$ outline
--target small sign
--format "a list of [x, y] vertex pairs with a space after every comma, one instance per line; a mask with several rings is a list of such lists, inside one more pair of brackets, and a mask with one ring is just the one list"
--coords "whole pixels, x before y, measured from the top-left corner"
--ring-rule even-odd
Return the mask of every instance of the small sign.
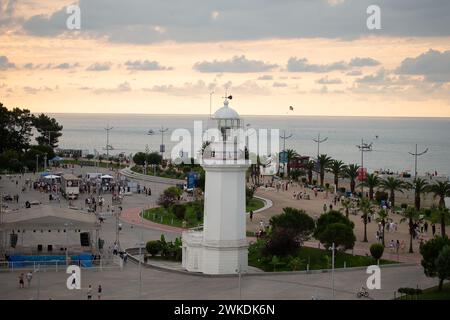
[[365, 168], [360, 167], [358, 170], [358, 180], [360, 181], [364, 181], [366, 178], [367, 173], [367, 169]]
[[166, 145], [162, 144], [160, 146], [160, 152], [163, 153], [165, 152], [165, 146]]
[[279, 159], [280, 163], [285, 164], [289, 163], [288, 162], [288, 153], [285, 151], [281, 151], [279, 155]]

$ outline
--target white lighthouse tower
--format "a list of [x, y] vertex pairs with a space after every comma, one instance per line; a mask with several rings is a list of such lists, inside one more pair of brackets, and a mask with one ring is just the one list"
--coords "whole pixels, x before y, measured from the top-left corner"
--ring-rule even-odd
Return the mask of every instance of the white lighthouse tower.
[[230, 274], [235, 273], [239, 270], [245, 272], [248, 267], [248, 246], [246, 238], [246, 222], [245, 218], [246, 210], [245, 177], [249, 164], [245, 156], [245, 146], [242, 141], [242, 135], [236, 134], [242, 127], [242, 122], [237, 112], [229, 106], [229, 100], [225, 99], [224, 106], [215, 112], [213, 118], [217, 123], [217, 137], [203, 153], [202, 165], [205, 171], [204, 220], [203, 230], [190, 230], [183, 233], [183, 266], [186, 270], [208, 274]]

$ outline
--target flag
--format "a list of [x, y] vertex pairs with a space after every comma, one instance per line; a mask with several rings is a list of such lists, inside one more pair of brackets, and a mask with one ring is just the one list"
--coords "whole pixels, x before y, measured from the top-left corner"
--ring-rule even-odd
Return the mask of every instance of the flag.
[[292, 105], [291, 107], [290, 105], [289, 110], [293, 111], [294, 109]]

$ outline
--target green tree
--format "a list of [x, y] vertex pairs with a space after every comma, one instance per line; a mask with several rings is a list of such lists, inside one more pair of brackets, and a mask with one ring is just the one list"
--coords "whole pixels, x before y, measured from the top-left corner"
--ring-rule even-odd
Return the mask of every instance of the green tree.
[[408, 189], [409, 187], [407, 183], [397, 178], [393, 177], [387, 177], [387, 178], [380, 181], [380, 187], [384, 190], [386, 190], [390, 192], [390, 200], [392, 204], [392, 208], [395, 208], [395, 192], [399, 192], [403, 193], [405, 189]]
[[146, 160], [146, 154], [143, 152], [137, 152], [133, 157], [133, 162], [138, 165], [144, 165]]
[[379, 177], [375, 174], [367, 174], [364, 180], [360, 185], [369, 188], [369, 198], [372, 202], [374, 199], [374, 189], [379, 186], [380, 182], [380, 181]]
[[450, 245], [445, 245], [442, 249], [439, 254], [438, 258], [436, 260], [436, 269], [439, 280], [439, 291], [443, 290], [442, 289], [443, 281], [446, 280], [450, 280]]
[[303, 243], [305, 241], [310, 237], [314, 230], [314, 222], [312, 218], [304, 212], [304, 211], [292, 208], [284, 208], [282, 214], [274, 216], [270, 219], [270, 223], [272, 230], [266, 243], [263, 252], [264, 255], [268, 256], [273, 255], [284, 256], [294, 254]]
[[354, 204], [353, 203], [350, 199], [346, 198], [342, 201], [342, 205], [345, 210], [345, 214], [347, 219], [349, 216], [349, 210], [353, 208], [354, 208]]
[[294, 271], [296, 271], [300, 269], [301, 267], [305, 262], [305, 260], [298, 257], [293, 257], [289, 260], [288, 264], [288, 268], [289, 267]]
[[286, 151], [287, 163], [287, 175], [290, 176], [291, 170], [291, 165], [290, 167], [291, 160], [298, 156], [297, 152], [295, 150], [291, 149], [287, 149]]
[[421, 208], [421, 196], [422, 194], [426, 194], [429, 190], [429, 185], [427, 181], [422, 178], [418, 177], [414, 179], [414, 180], [410, 187], [414, 190], [415, 198], [415, 206], [416, 210], [420, 210]]
[[332, 160], [332, 158], [325, 154], [321, 154], [318, 158], [318, 161], [320, 173], [320, 186], [324, 187], [324, 177], [326, 168], [328, 168]]
[[362, 198], [360, 201], [359, 206], [358, 208], [362, 215], [363, 222], [364, 226], [364, 237], [363, 242], [368, 242], [367, 235], [367, 228], [368, 218], [373, 212], [372, 205], [369, 199], [365, 198]]
[[342, 223], [332, 223], [326, 227], [324, 231], [320, 234], [318, 240], [323, 244], [325, 248], [329, 249], [334, 242], [336, 248], [339, 248], [343, 250], [352, 249], [356, 240], [353, 230], [349, 225]]
[[59, 124], [55, 119], [48, 116], [42, 113], [39, 115], [33, 117], [33, 124], [36, 129], [40, 135], [36, 139], [39, 145], [48, 145], [53, 149], [57, 147], [59, 139], [62, 135], [61, 131], [63, 130], [63, 126]]
[[403, 222], [408, 221], [410, 240], [409, 253], [413, 253], [413, 248], [412, 244], [413, 238], [415, 232], [414, 227], [414, 221], [418, 219], [419, 217], [419, 212], [413, 207], [409, 207], [402, 213], [403, 217], [399, 222]]
[[145, 158], [146, 158], [147, 162], [147, 164], [152, 165], [160, 165], [162, 162], [162, 155], [157, 152], [152, 152], [148, 154], [147, 154]]
[[339, 178], [344, 175], [345, 170], [346, 166], [343, 161], [339, 160], [332, 160], [329, 165], [328, 168], [328, 169], [334, 176], [334, 183], [336, 187], [336, 190], [338, 190], [339, 182]]
[[389, 217], [389, 213], [387, 210], [381, 209], [378, 213], [378, 217], [376, 220], [376, 221], [381, 223], [382, 227], [382, 246], [385, 247], [385, 228], [386, 222], [387, 222]]
[[384, 245], [377, 243], [370, 245], [370, 251], [373, 258], [377, 261], [379, 261], [381, 258], [383, 254], [384, 250]]
[[339, 223], [347, 225], [352, 229], [354, 228], [354, 223], [351, 221], [340, 212], [338, 211], [331, 210], [326, 213], [322, 214], [317, 221], [316, 227], [313, 236], [318, 240], [320, 236], [325, 230], [328, 226], [335, 223]]
[[154, 241], [148, 241], [146, 244], [146, 251], [153, 256], [154, 256], [160, 252], [161, 248], [160, 241], [158, 240]]
[[311, 185], [313, 181], [313, 172], [315, 168], [315, 162], [311, 160], [309, 160], [304, 166], [304, 167], [307, 172], [308, 180], [308, 184]]
[[439, 208], [433, 208], [431, 213], [433, 221], [437, 221], [440, 223], [441, 229], [441, 236], [445, 236], [446, 232], [445, 227], [450, 219], [450, 214], [449, 209], [445, 208], [437, 207]]
[[445, 197], [449, 197], [450, 195], [450, 182], [448, 181], [438, 181], [429, 186], [429, 191], [434, 194], [434, 198], [439, 198], [439, 207], [441, 208], [445, 208]]
[[39, 156], [39, 162], [42, 167], [44, 160], [45, 155], [47, 157], [47, 161], [52, 158], [55, 157], [55, 154], [52, 147], [47, 145], [34, 145], [29, 148], [29, 149], [24, 155], [24, 165], [28, 167], [28, 169], [34, 168], [35, 166], [36, 160], [36, 156]]
[[355, 164], [351, 164], [347, 166], [344, 171], [345, 175], [349, 180], [350, 178], [350, 188], [352, 193], [355, 193], [356, 181], [356, 179], [358, 175], [358, 170], [360, 167], [359, 165]]
[[[437, 261], [440, 254], [444, 248], [450, 246], [450, 240], [446, 236], [442, 237], [441, 236], [437, 236], [421, 245], [420, 252], [422, 256], [421, 265], [423, 266], [425, 275], [428, 277], [435, 277], [439, 276], [438, 271]], [[439, 279], [439, 288], [441, 291], [442, 287], [443, 280]], [[448, 266], [448, 270], [450, 270]]]

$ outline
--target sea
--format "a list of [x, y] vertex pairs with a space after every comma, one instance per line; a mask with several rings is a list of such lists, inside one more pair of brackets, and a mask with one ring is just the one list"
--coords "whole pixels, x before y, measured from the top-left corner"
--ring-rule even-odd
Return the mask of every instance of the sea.
[[[414, 156], [409, 153], [416, 153], [416, 143], [418, 147], [418, 153], [427, 152], [418, 157], [418, 174], [433, 173], [450, 176], [450, 118], [347, 117], [309, 116], [242, 116], [246, 128], [263, 129], [279, 129], [281, 137], [285, 132], [287, 140], [280, 138], [280, 149], [285, 141], [286, 148], [295, 149], [298, 154], [316, 157], [318, 145], [314, 140], [320, 139], [325, 141], [320, 144], [320, 152], [348, 163], [361, 164], [361, 153], [358, 147], [363, 142], [372, 145], [372, 151], [364, 151], [364, 165], [369, 171], [380, 170], [389, 170], [395, 172], [414, 172]], [[59, 148], [72, 149], [80, 149], [90, 153], [106, 153], [107, 134], [105, 128], [112, 128], [109, 132], [109, 144], [113, 149], [110, 154], [123, 153], [127, 155], [146, 150], [159, 151], [162, 140], [166, 146], [166, 155], [179, 141], [171, 141], [171, 135], [175, 129], [186, 129], [193, 133], [195, 121], [202, 121], [204, 130], [215, 125], [208, 115], [161, 115], [139, 114], [51, 114], [64, 128], [59, 143]], [[161, 130], [165, 131], [162, 138]]]

